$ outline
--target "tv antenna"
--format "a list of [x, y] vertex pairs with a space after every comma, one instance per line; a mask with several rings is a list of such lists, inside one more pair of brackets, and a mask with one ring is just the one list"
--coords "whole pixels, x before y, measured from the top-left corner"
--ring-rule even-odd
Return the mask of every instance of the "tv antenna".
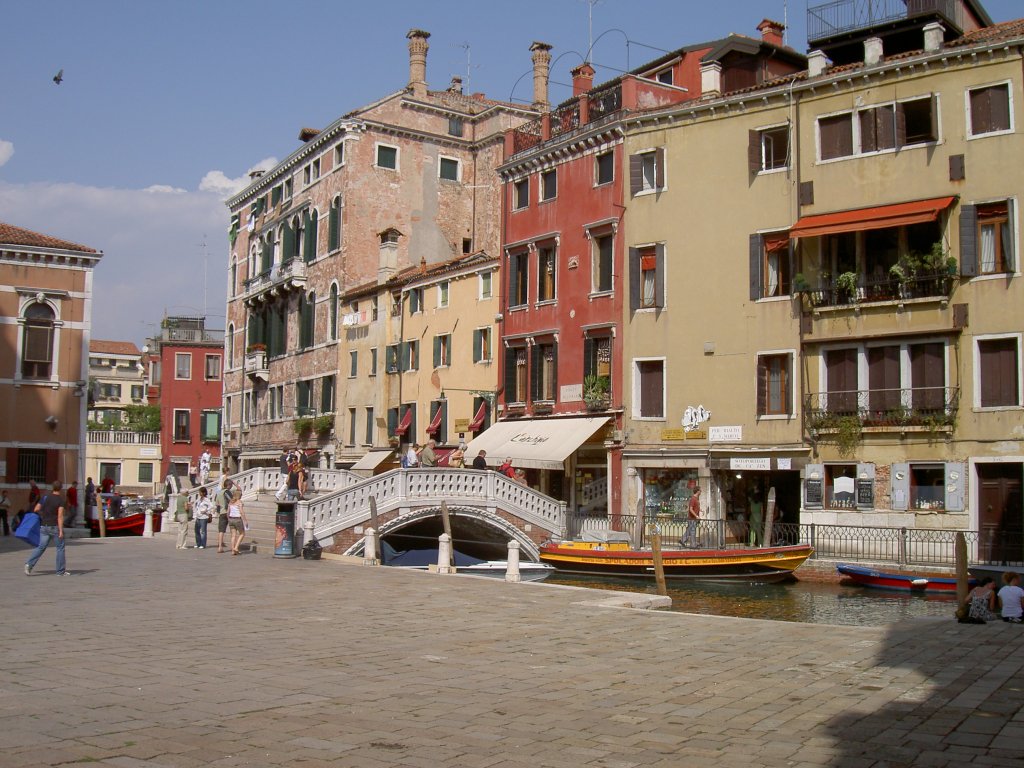
[[581, 0], [587, 3], [588, 7], [588, 43], [587, 50], [588, 54], [587, 59], [588, 64], [592, 50], [593, 42], [593, 12], [594, 6], [603, 1], [601, 0]]
[[203, 317], [205, 318], [207, 314], [208, 303], [207, 300], [207, 260], [208, 252], [206, 239], [207, 239], [205, 232], [202, 236], [202, 242], [198, 245], [202, 248], [203, 256], [203, 278], [203, 290], [204, 294], [203, 309]]
[[465, 52], [466, 58], [466, 75], [464, 83], [464, 88], [468, 90], [470, 79], [471, 70], [480, 66], [477, 64], [475, 68], [471, 63], [471, 45], [468, 41], [461, 43], [454, 43], [454, 47], [462, 48]]

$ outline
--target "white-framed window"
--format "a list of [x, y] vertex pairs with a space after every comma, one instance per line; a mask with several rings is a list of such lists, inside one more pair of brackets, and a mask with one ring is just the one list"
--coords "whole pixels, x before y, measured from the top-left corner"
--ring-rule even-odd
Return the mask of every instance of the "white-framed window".
[[655, 74], [653, 79], [663, 84], [672, 85], [674, 81], [672, 66], [659, 71]]
[[205, 379], [209, 381], [212, 380], [218, 380], [221, 378], [222, 358], [220, 354], [205, 354]]
[[228, 369], [234, 368], [235, 352], [235, 328], [232, 322], [228, 327], [225, 340], [225, 353]]
[[750, 131], [748, 139], [748, 162], [751, 173], [755, 174], [785, 169], [789, 167], [790, 157], [790, 149], [789, 142], [790, 132], [788, 124], [784, 124]]
[[540, 187], [541, 191], [540, 198], [542, 202], [554, 199], [557, 195], [557, 169], [550, 169], [540, 174]]
[[980, 335], [975, 337], [974, 354], [975, 358], [974, 373], [974, 407], [983, 410], [1018, 409], [1024, 404], [1024, 392], [1022, 388], [1021, 360], [1022, 356], [1022, 334], [1004, 334]]
[[514, 182], [513, 193], [513, 210], [520, 210], [528, 208], [530, 195], [529, 193], [530, 187], [529, 176], [518, 180]]
[[175, 353], [175, 380], [191, 380], [192, 377], [191, 372], [192, 357], [191, 353]]
[[190, 423], [191, 413], [189, 409], [174, 409], [173, 414], [173, 440], [176, 442], [190, 442], [191, 438]]
[[438, 166], [440, 179], [457, 182], [461, 180], [461, 165], [459, 160], [455, 158], [440, 156]]
[[284, 385], [279, 385], [268, 388], [268, 419], [272, 421], [283, 419], [284, 415]]
[[557, 249], [555, 243], [551, 242], [537, 247], [538, 268], [537, 273], [537, 303], [556, 301], [557, 296], [557, 287], [556, 283], [558, 270], [557, 255]]
[[907, 99], [859, 107], [854, 110], [820, 116], [817, 121], [818, 159], [822, 161], [895, 150], [905, 147], [937, 142], [939, 138], [938, 99], [933, 93]]
[[664, 421], [666, 411], [665, 358], [634, 358], [633, 363], [632, 402], [633, 419], [646, 420]]
[[630, 191], [632, 196], [656, 192], [666, 188], [666, 157], [664, 148], [654, 148], [644, 150], [630, 156]]
[[665, 307], [665, 244], [658, 243], [629, 248], [630, 307], [632, 311], [658, 309]]
[[484, 300], [489, 299], [493, 297], [493, 272], [489, 271], [478, 274], [478, 295], [479, 299]]
[[1009, 82], [1004, 82], [968, 89], [965, 94], [968, 132], [968, 139], [986, 136], [1010, 133], [1014, 131], [1012, 93]]
[[448, 281], [443, 281], [437, 285], [437, 306], [440, 308], [444, 308], [449, 306], [449, 291], [450, 285]]
[[379, 168], [398, 171], [399, 169], [399, 147], [392, 145], [377, 143], [375, 146], [375, 166]]
[[450, 333], [448, 334], [435, 335], [433, 343], [433, 368], [448, 367], [451, 365], [452, 345], [452, 337]]
[[54, 374], [56, 361], [54, 354], [55, 350], [56, 316], [54, 310], [48, 304], [40, 302], [31, 302], [23, 308], [21, 320], [21, 378], [28, 379], [50, 380]]
[[283, 183], [283, 200], [287, 201], [291, 199], [293, 195], [293, 179], [288, 177]]
[[614, 152], [610, 150], [600, 153], [595, 156], [595, 186], [599, 186], [610, 183], [614, 181]]

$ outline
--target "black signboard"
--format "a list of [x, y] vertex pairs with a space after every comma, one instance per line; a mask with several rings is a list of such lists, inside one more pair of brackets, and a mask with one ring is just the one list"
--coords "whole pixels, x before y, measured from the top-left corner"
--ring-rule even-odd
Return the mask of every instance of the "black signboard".
[[858, 507], [869, 508], [873, 508], [873, 502], [874, 482], [871, 477], [866, 479], [858, 479], [856, 482], [856, 501]]
[[805, 503], [809, 506], [814, 505], [821, 506], [823, 497], [823, 481], [819, 478], [817, 479], [807, 479], [805, 483]]

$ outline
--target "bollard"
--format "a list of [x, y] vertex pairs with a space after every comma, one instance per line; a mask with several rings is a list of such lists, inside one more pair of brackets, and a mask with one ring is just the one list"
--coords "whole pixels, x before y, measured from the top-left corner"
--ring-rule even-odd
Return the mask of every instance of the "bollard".
[[505, 580], [511, 583], [520, 583], [521, 577], [519, 568], [520, 554], [520, 545], [518, 541], [514, 540], [510, 540], [508, 544], [507, 565]]
[[376, 549], [376, 545], [377, 533], [373, 527], [367, 527], [364, 532], [364, 553], [363, 564], [369, 566], [376, 566], [380, 564], [378, 560], [373, 556]]
[[442, 533], [439, 537], [437, 573], [442, 574], [454, 573], [454, 570], [451, 565], [451, 538], [447, 533]]
[[304, 546], [314, 540], [314, 525], [311, 519], [307, 519], [304, 525], [303, 531], [304, 530], [302, 546]]
[[153, 537], [153, 509], [145, 509], [145, 518], [144, 529], [142, 535], [144, 537]]

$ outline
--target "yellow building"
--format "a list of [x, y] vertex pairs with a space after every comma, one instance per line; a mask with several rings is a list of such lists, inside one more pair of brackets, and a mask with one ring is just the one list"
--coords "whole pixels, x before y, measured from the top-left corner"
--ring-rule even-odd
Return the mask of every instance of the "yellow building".
[[[920, 528], [969, 528], [997, 535], [1020, 530], [1024, 427], [1021, 361], [1022, 298], [1018, 209], [1024, 183], [1006, 164], [1024, 156], [1021, 127], [1023, 21], [953, 31], [929, 17], [889, 38], [880, 27], [863, 29], [862, 60], [832, 65], [820, 50], [809, 54], [808, 72], [723, 95], [714, 67], [706, 67], [705, 98], [631, 120], [626, 155], [664, 162], [655, 184], [633, 185], [627, 201], [630, 305], [625, 323], [627, 418], [623, 496], [672, 507], [702, 484], [708, 516], [740, 523], [760, 514], [771, 487], [785, 521]], [[850, 56], [847, 42], [835, 54]]]

